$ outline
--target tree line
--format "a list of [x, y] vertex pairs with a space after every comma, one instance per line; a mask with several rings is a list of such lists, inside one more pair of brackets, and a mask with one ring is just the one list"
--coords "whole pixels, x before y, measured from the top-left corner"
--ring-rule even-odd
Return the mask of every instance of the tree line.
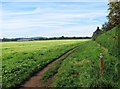
[[109, 8], [108, 7], [109, 13], [107, 16], [108, 21], [103, 24], [101, 28], [101, 29], [98, 30], [98, 27], [97, 29], [94, 33], [92, 37], [94, 40], [101, 34], [110, 30], [115, 27], [115, 26], [120, 25], [120, 0], [117, 0], [113, 2], [110, 0], [108, 4]]
[[0, 40], [3, 42], [16, 41], [28, 41], [41, 40], [60, 40], [64, 39], [62, 40], [67, 39], [91, 39], [91, 37], [66, 37], [62, 36], [60, 37], [51, 37], [49, 38], [45, 37], [41, 37], [27, 38], [4, 38]]

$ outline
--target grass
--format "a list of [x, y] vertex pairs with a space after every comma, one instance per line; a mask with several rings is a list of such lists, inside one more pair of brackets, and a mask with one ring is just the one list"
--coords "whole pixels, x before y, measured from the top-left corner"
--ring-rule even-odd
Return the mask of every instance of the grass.
[[2, 88], [2, 50], [1, 47], [2, 49], [2, 44], [0, 44], [0, 88]]
[[[112, 88], [118, 88], [120, 87], [119, 83], [120, 83], [119, 73], [120, 61], [118, 60], [118, 56], [120, 56], [119, 52], [119, 48], [118, 44], [119, 40], [119, 34], [115, 32], [118, 31], [120, 27], [118, 26], [111, 30], [105, 33], [104, 33], [97, 38], [97, 42], [93, 41], [79, 40], [70, 40], [42, 41], [22, 42], [8, 42], [2, 43], [3, 45], [2, 49], [3, 51], [3, 66], [2, 64], [3, 70], [2, 69], [3, 79], [3, 88], [15, 87], [18, 84], [20, 84], [25, 80], [31, 76], [31, 75], [39, 70], [43, 69], [45, 66], [56, 58], [70, 49], [78, 45], [80, 45], [79, 49], [72, 54], [62, 62], [61, 60], [54, 64], [42, 77], [43, 83], [47, 81], [50, 77], [55, 75], [56, 74], [55, 80], [53, 82], [52, 86], [55, 87], [88, 87], [92, 88], [95, 87], [99, 88], [103, 87]], [[100, 63], [99, 56], [100, 52], [104, 54], [104, 70], [102, 78], [100, 75]], [[86, 43], [80, 44], [83, 42], [84, 42]]]
[[57, 40], [55, 41], [52, 40], [48, 41], [40, 41], [22, 42], [4, 42], [0, 43], [1, 44], [3, 45], [2, 50], [2, 78], [3, 88], [11, 88], [15, 87], [23, 82], [35, 73], [44, 68], [45, 66], [56, 58], [70, 49], [78, 45], [82, 42], [87, 41], [85, 40]]
[[54, 65], [51, 65], [53, 66], [49, 68], [49, 71], [48, 69], [42, 77], [40, 81], [45, 85], [46, 84], [48, 79], [55, 75], [58, 71], [59, 67], [60, 67], [63, 60], [61, 60], [57, 61]]
[[[96, 42], [90, 41], [84, 44], [81, 44], [81, 45], [78, 51], [75, 52], [66, 59], [63, 62], [60, 68], [52, 85], [52, 86], [57, 87], [92, 87], [90, 88], [97, 87], [97, 88], [104, 87], [114, 87], [119, 88], [119, 77], [118, 73], [119, 71], [118, 67], [119, 65], [116, 66], [116, 63], [118, 63], [118, 61], [116, 57], [112, 56], [109, 55], [109, 53], [102, 49], [100, 47]], [[99, 54], [102, 53], [104, 54], [104, 73], [102, 79], [101, 79], [100, 75], [100, 71], [99, 64], [100, 66]], [[112, 62], [111, 60], [112, 58]]]
[[103, 46], [107, 48], [108, 48], [108, 50], [110, 54], [118, 57], [119, 56], [120, 58], [120, 50], [117, 48], [120, 48], [119, 45], [119, 38], [120, 34], [119, 36], [120, 30], [120, 25], [119, 25], [115, 27], [111, 30], [105, 33], [104, 33], [97, 38], [96, 41]]

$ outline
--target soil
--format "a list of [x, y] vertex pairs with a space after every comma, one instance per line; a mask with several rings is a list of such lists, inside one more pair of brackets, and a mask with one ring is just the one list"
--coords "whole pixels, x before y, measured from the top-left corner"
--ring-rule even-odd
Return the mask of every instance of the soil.
[[30, 89], [32, 88], [36, 88], [36, 89], [38, 88], [47, 89], [47, 88], [48, 87], [52, 87], [50, 86], [53, 80], [54, 80], [54, 76], [51, 77], [48, 81], [47, 85], [46, 85], [47, 87], [46, 88], [44, 87], [40, 81], [42, 76], [42, 74], [43, 76], [45, 72], [54, 64], [59, 60], [62, 60], [66, 58], [77, 49], [79, 48], [77, 47], [75, 47], [73, 48], [59, 57], [60, 58], [55, 59], [54, 61], [49, 64], [35, 75], [33, 76], [27, 81], [23, 84], [21, 85], [19, 89], [30, 88]]

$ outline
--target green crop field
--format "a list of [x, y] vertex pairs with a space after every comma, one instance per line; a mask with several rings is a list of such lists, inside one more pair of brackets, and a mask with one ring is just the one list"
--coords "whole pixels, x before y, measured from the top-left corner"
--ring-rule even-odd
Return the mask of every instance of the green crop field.
[[[3, 89], [16, 87], [17, 86], [24, 83], [24, 81], [28, 79], [39, 71], [46, 67], [46, 66], [57, 58], [71, 49], [75, 47], [78, 47], [75, 51], [66, 58], [64, 60], [60, 60], [58, 61], [49, 68], [42, 76], [42, 80], [39, 80], [40, 83], [41, 81], [45, 87], [50, 78], [54, 77], [54, 79], [51, 84], [52, 87], [109, 87], [118, 88], [120, 87], [119, 82], [120, 82], [119, 77], [119, 68], [120, 60], [119, 62], [118, 57], [116, 56], [120, 54], [115, 55], [117, 51], [117, 45], [115, 30], [117, 27], [112, 30], [98, 37], [96, 41], [88, 40], [52, 40], [38, 41], [18, 42], [4, 42], [0, 43], [0, 45], [2, 45], [2, 56], [2, 77]], [[104, 57], [104, 66], [102, 78], [100, 75], [100, 56], [99, 58], [100, 53], [103, 53]], [[105, 41], [103, 38], [107, 38], [105, 43]], [[114, 43], [116, 43], [116, 44], [112, 45]]]
[[58, 0], [37, 0], [34, 2], [29, 2], [29, 0], [24, 0], [15, 2], [15, 0], [1, 0], [0, 4], [1, 8], [1, 20], [2, 26], [0, 30], [2, 30], [2, 34], [0, 36], [0, 89], [61, 89], [87, 89], [85, 88], [92, 89], [120, 89], [120, 28], [120, 0], [106, 0], [106, 2], [101, 2], [101, 0], [96, 0], [88, 2], [92, 0], [76, 0]]
[[66, 52], [72, 48], [79, 45], [84, 42], [89, 40], [50, 40], [48, 41], [37, 41], [19, 42], [4, 42], [0, 43], [0, 46], [2, 43], [2, 78], [3, 88], [7, 88], [14, 87], [20, 84], [40, 70], [44, 68], [45, 66], [56, 58], [57, 58], [62, 54]]

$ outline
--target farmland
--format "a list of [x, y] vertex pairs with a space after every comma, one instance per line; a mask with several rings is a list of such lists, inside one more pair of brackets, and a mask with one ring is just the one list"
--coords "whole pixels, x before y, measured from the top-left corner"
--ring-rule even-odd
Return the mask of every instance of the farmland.
[[29, 0], [24, 1], [19, 1], [15, 2], [15, 0], [12, 1], [8, 0], [7, 1], [3, 0], [0, 4], [2, 8], [0, 10], [2, 15], [1, 22], [3, 22], [1, 26], [2, 33], [0, 36], [0, 89], [59, 89], [63, 88], [70, 89], [82, 89], [86, 88], [91, 89], [120, 89], [120, 44], [119, 46], [120, 40], [120, 0], [108, 0], [108, 2], [104, 2], [100, 0], [96, 2], [93, 1], [89, 2], [88, 0], [84, 1], [67, 0], [53, 0], [49, 1], [41, 0], [42, 1], [37, 0], [34, 2], [29, 2]]
[[[43, 84], [44, 83], [50, 81], [51, 78], [55, 79], [53, 80], [51, 86], [54, 87], [92, 87], [101, 88], [103, 87], [119, 89], [120, 87], [119, 83], [120, 81], [119, 75], [120, 69], [119, 71], [120, 62], [118, 59], [120, 55], [119, 51], [118, 38], [119, 34], [118, 34], [120, 27], [118, 26], [116, 26], [116, 27], [109, 31], [99, 36], [96, 40], [97, 41], [88, 41], [83, 44], [80, 44], [79, 48], [74, 53], [69, 56], [64, 60], [62, 62], [60, 61], [52, 66], [42, 77]], [[101, 77], [100, 72], [100, 54], [101, 52], [104, 56], [103, 55], [104, 63], [103, 74]], [[119, 30], [118, 32], [115, 30]], [[48, 86], [47, 83], [46, 86]]]
[[[71, 54], [62, 60], [59, 60], [54, 63], [50, 68], [46, 68], [49, 69], [41, 76], [41, 80], [37, 81], [44, 86], [59, 87], [112, 87], [116, 88], [120, 87], [119, 84], [119, 74], [118, 76], [119, 70], [119, 63], [120, 63], [118, 59], [119, 53], [116, 52], [118, 52], [118, 48], [116, 31], [115, 30], [119, 28], [117, 27], [116, 27], [106, 33], [99, 36], [96, 40], [97, 41], [87, 40], [52, 40], [38, 41], [18, 42], [6, 42], [0, 43], [3, 45], [2, 50], [2, 59], [3, 57], [2, 66], [2, 70], [3, 88], [12, 88], [24, 83], [24, 81], [28, 80], [28, 85], [29, 83], [29, 79], [35, 74], [45, 68], [49, 64], [51, 64], [63, 54], [68, 52], [71, 49], [77, 47], [77, 49]], [[103, 74], [101, 77], [100, 72], [100, 56], [99, 58], [100, 53], [103, 53], [104, 57], [104, 65]], [[107, 38], [105, 43], [104, 37], [105, 38]], [[49, 82], [50, 80], [50, 84], [48, 84]]]
[[17, 42], [6, 42], [0, 43], [0, 44], [4, 45], [2, 47], [2, 76], [3, 88], [7, 88], [14, 87], [22, 83], [27, 79], [33, 75], [37, 72], [42, 69], [48, 64], [56, 58], [58, 58], [58, 57], [72, 48], [77, 46], [86, 41], [88, 40], [59, 40], [53, 41], [55, 40], [51, 40], [49, 41], [41, 41]]

